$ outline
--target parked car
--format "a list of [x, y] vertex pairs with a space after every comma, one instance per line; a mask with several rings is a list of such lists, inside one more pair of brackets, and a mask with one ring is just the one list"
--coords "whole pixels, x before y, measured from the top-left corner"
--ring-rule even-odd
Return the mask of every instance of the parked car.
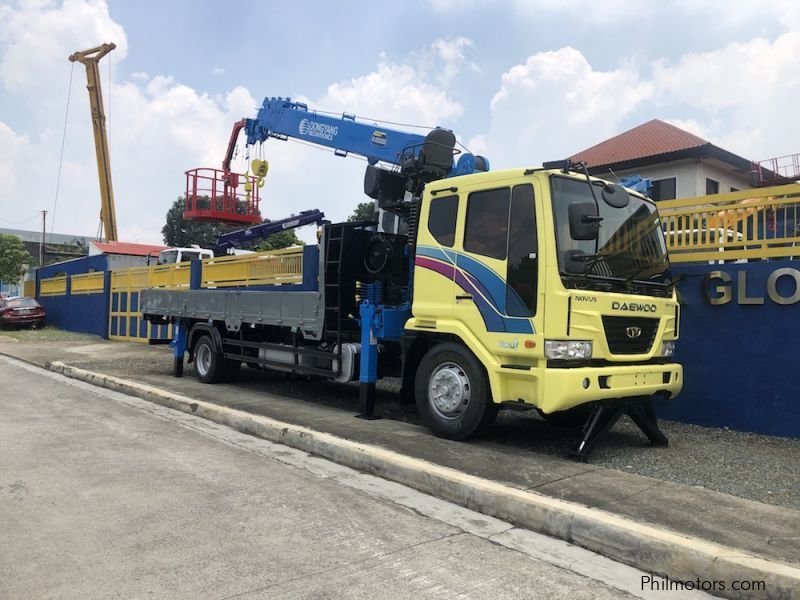
[[46, 314], [45, 310], [34, 298], [24, 297], [15, 297], [0, 300], [0, 327], [5, 328], [29, 326], [35, 328], [42, 326], [45, 320]]

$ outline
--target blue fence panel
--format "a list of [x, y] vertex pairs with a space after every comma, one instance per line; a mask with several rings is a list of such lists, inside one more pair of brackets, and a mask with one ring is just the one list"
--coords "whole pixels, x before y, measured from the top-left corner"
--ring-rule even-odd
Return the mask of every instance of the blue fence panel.
[[658, 402], [658, 413], [663, 418], [709, 426], [726, 426], [734, 429], [774, 435], [800, 437], [800, 388], [795, 377], [800, 336], [800, 261], [781, 260], [731, 264], [678, 265], [673, 268], [676, 273], [684, 273], [688, 277], [678, 286], [682, 301], [679, 340], [675, 358], [684, 366], [684, 389], [674, 400]]

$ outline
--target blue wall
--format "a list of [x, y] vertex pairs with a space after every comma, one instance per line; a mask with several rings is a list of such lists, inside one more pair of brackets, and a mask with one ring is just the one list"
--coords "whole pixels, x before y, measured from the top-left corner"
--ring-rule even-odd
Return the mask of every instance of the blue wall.
[[[767, 279], [774, 270], [787, 267], [800, 270], [800, 261], [779, 260], [738, 264], [674, 266], [675, 273], [685, 273], [688, 277], [678, 286], [682, 301], [679, 340], [675, 358], [684, 366], [684, 389], [674, 400], [658, 402], [658, 412], [663, 418], [709, 426], [726, 426], [734, 429], [774, 435], [800, 437], [800, 386], [797, 375], [800, 370], [798, 346], [800, 342], [800, 303], [784, 305], [775, 303], [767, 294]], [[723, 281], [704, 282], [704, 278], [710, 271], [724, 271], [732, 280], [727, 286], [733, 299], [725, 305], [710, 305], [703, 293], [704, 287], [714, 297], [721, 295], [715, 290]], [[778, 280], [777, 291], [784, 297], [791, 297], [796, 290], [793, 277], [784, 276]], [[741, 304], [738, 281], [740, 271], [746, 275], [746, 298], [763, 298], [763, 304]]]
[[81, 274], [96, 271], [105, 271], [107, 268], [107, 257], [104, 255], [97, 255], [93, 256], [88, 256], [49, 265], [37, 269], [38, 276], [43, 279], [66, 274], [70, 275]]
[[38, 300], [46, 310], [46, 318], [45, 323], [69, 331], [92, 334], [107, 338], [108, 334], [109, 288], [110, 290], [110, 272], [105, 272], [105, 291], [99, 293], [85, 294], [70, 294], [71, 283], [68, 278], [67, 287], [67, 294], [54, 296], [36, 296]]

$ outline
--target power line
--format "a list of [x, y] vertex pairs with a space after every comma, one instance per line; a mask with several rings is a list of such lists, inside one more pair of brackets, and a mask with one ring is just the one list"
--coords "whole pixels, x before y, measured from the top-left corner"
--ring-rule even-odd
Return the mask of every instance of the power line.
[[18, 221], [8, 220], [0, 217], [0, 221], [10, 224], [16, 224], [14, 225], [26, 223], [38, 218], [41, 216], [38, 214], [26, 219]]
[[65, 143], [71, 95], [71, 91], [74, 69], [74, 62], [72, 62], [70, 73], [66, 106], [59, 161], [57, 173], [57, 177], [51, 221], [50, 241], [52, 244], [52, 236], [53, 236], [57, 205], [59, 193]]

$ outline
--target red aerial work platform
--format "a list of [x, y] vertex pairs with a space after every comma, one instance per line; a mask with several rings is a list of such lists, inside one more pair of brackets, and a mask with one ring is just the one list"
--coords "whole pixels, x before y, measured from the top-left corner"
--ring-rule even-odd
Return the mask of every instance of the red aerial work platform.
[[184, 219], [191, 221], [224, 222], [234, 224], [256, 224], [261, 222], [259, 207], [259, 185], [256, 177], [212, 168], [197, 168], [186, 172], [186, 183]]

